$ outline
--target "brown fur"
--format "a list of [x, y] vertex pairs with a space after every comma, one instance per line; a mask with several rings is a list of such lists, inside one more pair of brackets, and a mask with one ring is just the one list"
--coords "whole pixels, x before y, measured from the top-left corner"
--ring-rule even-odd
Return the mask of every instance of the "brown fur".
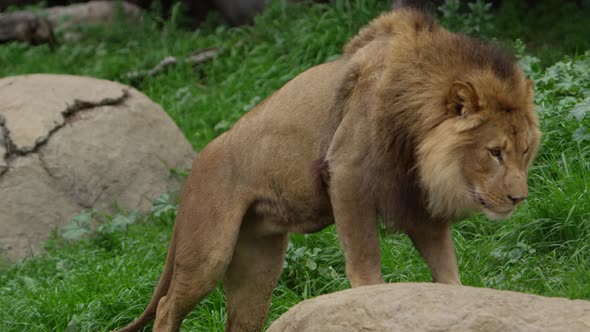
[[506, 218], [527, 195], [527, 171], [538, 148], [540, 135], [532, 103], [532, 88], [511, 56], [496, 48], [466, 37], [453, 34], [436, 25], [431, 18], [412, 10], [399, 10], [376, 19], [349, 42], [341, 59], [315, 67], [299, 75], [238, 121], [232, 129], [209, 144], [197, 157], [183, 192], [166, 267], [152, 300], [141, 318], [121, 331], [134, 331], [144, 325], [157, 312], [154, 331], [176, 331], [185, 315], [223, 279], [228, 305], [227, 331], [259, 331], [266, 317], [272, 292], [281, 271], [289, 231], [309, 234], [335, 222], [346, 259], [346, 273], [353, 287], [381, 282], [377, 216], [382, 215], [387, 226], [406, 232], [424, 258], [437, 282], [460, 284], [456, 259], [450, 233], [450, 221], [473, 212], [483, 212], [494, 218]]

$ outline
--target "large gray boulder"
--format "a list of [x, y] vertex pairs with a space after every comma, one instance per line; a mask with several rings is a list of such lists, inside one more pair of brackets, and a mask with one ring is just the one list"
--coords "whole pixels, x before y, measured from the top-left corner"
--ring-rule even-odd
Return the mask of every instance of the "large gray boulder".
[[88, 209], [111, 211], [115, 203], [124, 208], [146, 210], [151, 206], [151, 200], [166, 192], [179, 190], [180, 179], [170, 176], [170, 169], [188, 170], [196, 154], [175, 124], [161, 108], [135, 89], [115, 82], [85, 77], [40, 74], [3, 78], [0, 82], [0, 253], [12, 260], [37, 252], [53, 228], [62, 226], [81, 210]]
[[590, 331], [590, 301], [550, 298], [514, 292], [480, 288], [426, 283], [396, 283], [356, 288], [321, 296], [301, 302], [287, 312], [271, 325], [267, 332], [339, 332], [378, 331], [415, 332], [425, 331], [498, 332], [519, 332], [530, 331], [575, 332]]

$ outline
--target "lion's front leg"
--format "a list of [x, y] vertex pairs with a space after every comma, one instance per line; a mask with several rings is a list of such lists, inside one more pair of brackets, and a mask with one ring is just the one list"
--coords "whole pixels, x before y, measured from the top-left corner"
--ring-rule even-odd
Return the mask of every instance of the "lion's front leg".
[[366, 159], [370, 150], [371, 142], [367, 134], [371, 129], [367, 122], [365, 108], [359, 107], [350, 110], [340, 124], [334, 135], [326, 156], [329, 178], [328, 189], [336, 228], [345, 257], [346, 263], [346, 273], [352, 287], [356, 287], [382, 283], [380, 246], [378, 234], [376, 206], [371, 195], [363, 191], [363, 163]]
[[330, 181], [330, 196], [332, 204], [336, 228], [346, 259], [346, 273], [352, 287], [383, 283], [381, 272], [381, 259], [375, 206], [360, 192], [360, 179], [354, 167], [341, 165], [332, 169], [333, 174]]
[[431, 270], [433, 282], [449, 284], [461, 285], [455, 251], [451, 236], [451, 231], [450, 224], [446, 222], [426, 222], [421, 225], [407, 231], [415, 246], [422, 256]]

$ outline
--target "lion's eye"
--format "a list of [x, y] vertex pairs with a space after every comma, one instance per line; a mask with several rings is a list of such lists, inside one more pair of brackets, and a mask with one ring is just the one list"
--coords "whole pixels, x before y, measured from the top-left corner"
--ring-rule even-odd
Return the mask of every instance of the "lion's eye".
[[529, 147], [527, 145], [527, 147], [524, 151], [525, 156], [529, 151]]
[[490, 154], [494, 157], [501, 161], [502, 161], [502, 156], [501, 149], [499, 148], [492, 148], [490, 149], [489, 150]]

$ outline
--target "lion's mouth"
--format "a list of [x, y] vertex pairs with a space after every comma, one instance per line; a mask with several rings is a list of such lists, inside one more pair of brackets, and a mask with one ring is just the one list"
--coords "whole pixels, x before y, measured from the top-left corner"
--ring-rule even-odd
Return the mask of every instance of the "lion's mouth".
[[477, 197], [481, 205], [485, 208], [491, 210], [491, 208], [486, 202], [480, 193], [479, 194], [478, 192]]
[[479, 202], [486, 212], [486, 215], [492, 219], [496, 220], [501, 219], [505, 219], [509, 217], [514, 211], [514, 209], [509, 209], [501, 211], [492, 208], [485, 200], [482, 195], [478, 192], [477, 194], [477, 198]]

